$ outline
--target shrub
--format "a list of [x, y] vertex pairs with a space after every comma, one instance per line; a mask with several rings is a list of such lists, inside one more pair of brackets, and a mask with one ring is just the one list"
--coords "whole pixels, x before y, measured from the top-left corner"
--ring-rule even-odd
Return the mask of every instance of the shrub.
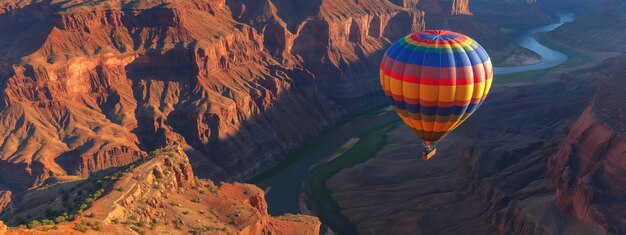
[[86, 226], [85, 222], [81, 222], [76, 224], [75, 223], [74, 229], [76, 230], [84, 233], [88, 231], [89, 228]]
[[145, 235], [146, 233], [146, 232], [138, 228], [138, 227], [133, 226], [130, 228], [141, 235]]
[[145, 222], [144, 221], [140, 221], [136, 223], [136, 226], [139, 227], [144, 227], [145, 226]]
[[62, 223], [67, 221], [67, 220], [66, 216], [62, 215], [61, 216], [57, 216], [54, 220], [57, 224]]
[[103, 223], [99, 221], [95, 222], [88, 225], [94, 230], [97, 231], [101, 231], [102, 229], [102, 227]]
[[183, 225], [184, 224], [180, 218], [178, 218], [172, 222], [174, 226], [174, 228], [179, 229], [181, 229]]
[[45, 219], [40, 222], [44, 225], [54, 225], [55, 223], [55, 222], [49, 219]]
[[37, 227], [42, 225], [40, 221], [36, 220], [32, 220], [28, 225], [28, 228], [32, 228]]

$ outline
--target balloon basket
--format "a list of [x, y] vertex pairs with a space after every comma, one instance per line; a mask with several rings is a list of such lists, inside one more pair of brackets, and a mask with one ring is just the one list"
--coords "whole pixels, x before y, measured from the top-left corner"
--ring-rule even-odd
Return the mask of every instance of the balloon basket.
[[426, 149], [424, 151], [422, 154], [422, 158], [425, 160], [429, 160], [431, 158], [436, 155], [437, 150], [434, 148], [430, 150]]

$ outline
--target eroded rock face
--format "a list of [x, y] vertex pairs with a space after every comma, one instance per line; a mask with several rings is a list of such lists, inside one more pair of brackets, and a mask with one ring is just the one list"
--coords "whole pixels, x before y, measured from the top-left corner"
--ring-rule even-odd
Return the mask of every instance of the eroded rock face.
[[308, 137], [319, 133], [323, 127], [337, 119], [384, 101], [378, 94], [378, 62], [386, 45], [409, 32], [424, 29], [424, 14], [421, 10], [404, 8], [382, 1], [319, 1], [297, 4], [287, 1], [262, 1], [216, 0], [170, 1], [164, 4], [124, 1], [112, 3], [105, 1], [84, 2], [76, 1], [35, 1], [3, 2], [0, 8], [0, 79], [2, 83], [0, 95], [0, 183], [18, 189], [37, 187], [50, 178], [67, 175], [87, 175], [91, 172], [127, 164], [145, 156], [146, 152], [162, 146], [177, 144], [184, 146], [200, 176], [221, 179], [241, 179], [274, 165], [280, 156], [297, 147]]
[[417, 6], [421, 9], [423, 9], [429, 14], [438, 14], [459, 15], [471, 15], [469, 4], [471, 2], [468, 0], [449, 0], [445, 1], [437, 0], [423, 0], [418, 2]]
[[[508, 27], [515, 27], [521, 25], [541, 25], [550, 23], [555, 21], [555, 16], [549, 11], [542, 6], [541, 2], [537, 3], [532, 1], [524, 0], [472, 0], [470, 4], [473, 13], [482, 17], [492, 19], [497, 19], [496, 23]], [[556, 0], [551, 2], [557, 2]]]
[[[90, 226], [85, 226], [90, 234], [135, 234], [138, 229], [151, 234], [171, 233], [176, 234], [187, 234], [190, 230], [202, 233], [222, 234], [319, 234], [320, 221], [315, 217], [300, 215], [289, 215], [274, 217], [268, 215], [263, 191], [255, 186], [239, 183], [215, 185], [211, 180], [201, 180], [196, 178], [189, 161], [182, 148], [177, 146], [158, 150], [154, 157], [140, 164], [116, 180], [111, 187], [92, 203], [90, 208], [84, 211], [83, 216], [79, 216], [74, 220], [57, 225], [57, 229], [47, 229], [47, 234], [77, 234], [77, 224], [100, 224], [100, 231], [92, 230]], [[53, 193], [58, 187], [66, 187], [63, 183], [38, 191], [28, 192], [21, 196], [28, 198], [39, 198], [31, 194]], [[21, 234], [41, 231], [50, 226], [41, 226], [30, 229], [12, 229], [6, 234]], [[30, 200], [28, 207], [37, 207], [37, 203], [48, 203], [49, 199], [42, 201]], [[132, 231], [131, 224], [142, 223]], [[4, 227], [0, 221], [0, 233]]]
[[621, 45], [624, 40], [626, 40], [626, 35], [620, 32], [626, 31], [626, 17], [623, 13], [626, 9], [626, 2], [613, 0], [602, 0], [600, 1], [582, 1], [585, 2], [591, 2], [595, 4], [588, 4], [579, 3], [579, 5], [588, 6], [577, 15], [577, 20], [561, 27], [550, 34], [556, 37], [560, 41], [565, 43], [571, 46], [594, 51], [617, 52], [625, 52], [626, 48], [616, 45]]
[[580, 220], [590, 224], [603, 227], [613, 233], [620, 234], [626, 231], [624, 217], [626, 194], [624, 187], [626, 183], [626, 165], [623, 161], [626, 156], [626, 112], [622, 106], [626, 97], [623, 89], [626, 85], [623, 75], [626, 62], [626, 58], [620, 56], [611, 62], [607, 73], [609, 77], [605, 84], [599, 87], [598, 91], [593, 101], [577, 121], [572, 126], [567, 137], [560, 146], [559, 150], [550, 160], [547, 171], [556, 189], [556, 195], [560, 208]]
[[[335, 174], [326, 183], [343, 214], [364, 234], [394, 233], [400, 234], [591, 234], [622, 233], [624, 202], [624, 164], [619, 160], [624, 158], [623, 134], [616, 134], [618, 120], [623, 131], [623, 83], [624, 63], [617, 65], [604, 65], [565, 73], [555, 72], [533, 83], [501, 84], [492, 87], [490, 97], [476, 114], [438, 145], [438, 156], [426, 162], [414, 154], [420, 152], [419, 140], [410, 129], [402, 125], [387, 134], [387, 144], [369, 160]], [[597, 122], [587, 118], [589, 102], [593, 103]], [[614, 78], [620, 80], [604, 85], [597, 85], [608, 79], [605, 74], [620, 74]], [[607, 67], [619, 69], [612, 72], [607, 71]]]

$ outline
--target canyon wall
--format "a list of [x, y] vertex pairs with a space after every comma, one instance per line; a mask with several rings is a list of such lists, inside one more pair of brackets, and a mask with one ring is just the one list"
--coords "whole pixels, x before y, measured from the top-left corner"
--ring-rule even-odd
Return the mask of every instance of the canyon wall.
[[551, 179], [555, 188], [559, 207], [576, 218], [587, 223], [602, 227], [614, 234], [621, 234], [626, 232], [625, 210], [626, 191], [624, 187], [626, 183], [626, 164], [622, 161], [626, 156], [626, 112], [623, 107], [623, 102], [626, 98], [623, 90], [626, 85], [623, 74], [626, 70], [626, 57], [618, 57], [611, 60], [606, 71], [608, 78], [599, 88], [592, 102], [580, 117], [572, 126], [567, 137], [563, 141], [558, 150], [551, 158], [546, 171]]
[[626, 30], [626, 15], [622, 13], [626, 10], [626, 2], [617, 0], [598, 0], [584, 10], [577, 15], [577, 20], [571, 23], [564, 25], [550, 34], [561, 42], [573, 47], [594, 51], [613, 52], [622, 52], [626, 51], [626, 47], [620, 46], [626, 38], [626, 34], [622, 33]]
[[[416, 155], [422, 151], [420, 141], [410, 129], [402, 125], [386, 134], [386, 145], [369, 160], [339, 172], [328, 180], [326, 184], [343, 215], [363, 234], [379, 234], [385, 232], [399, 234], [591, 234], [622, 233], [624, 169], [620, 159], [624, 158], [623, 137], [617, 134], [617, 122], [623, 132], [624, 117], [623, 102], [623, 81], [601, 85], [611, 76], [622, 81], [624, 64], [603, 63], [594, 67], [555, 70], [540, 79], [527, 82], [520, 78], [519, 82], [499, 83], [493, 86], [489, 96], [479, 111], [439, 144], [437, 156], [427, 161]], [[611, 118], [602, 119], [606, 124], [587, 121], [590, 101], [597, 109], [596, 113], [607, 113]], [[598, 104], [599, 97], [606, 97], [602, 103]]]
[[279, 158], [302, 144], [308, 137], [315, 136], [322, 128], [338, 119], [384, 102], [379, 93], [377, 77], [379, 60], [385, 47], [402, 35], [425, 28], [423, 11], [374, 0], [360, 1], [313, 1], [307, 4], [284, 1], [197, 0], [193, 1], [140, 2], [76, 1], [60, 2], [38, 1], [4, 2], [0, 11], [0, 89], [0, 166], [0, 184], [11, 189], [24, 189], [41, 185], [49, 179], [66, 175], [84, 175], [111, 167], [125, 165], [144, 156], [149, 151], [166, 145], [179, 144], [186, 150], [199, 176], [220, 179], [243, 179], [275, 165]]
[[512, 0], [474, 0], [469, 3], [473, 12], [486, 20], [495, 22], [506, 27], [514, 27], [522, 25], [541, 25], [553, 22], [555, 19], [554, 15], [543, 7], [542, 1]]
[[[64, 197], [80, 199], [85, 194], [77, 192], [89, 192], [88, 187], [76, 189], [77, 184], [87, 185], [89, 181], [103, 182], [101, 196], [95, 196], [89, 207], [71, 221], [59, 222], [55, 225], [37, 225], [29, 222], [31, 228], [13, 228], [5, 234], [138, 234], [189, 234], [286, 234], [319, 234], [320, 223], [316, 217], [300, 215], [287, 215], [276, 217], [268, 215], [263, 191], [255, 186], [237, 183], [216, 185], [211, 180], [201, 180], [196, 178], [189, 161], [182, 148], [176, 146], [158, 150], [153, 156], [134, 167], [120, 172], [110, 172], [106, 177], [96, 176], [82, 182], [74, 182], [53, 185], [41, 190], [34, 190], [22, 193], [20, 199], [11, 207], [20, 208], [3, 215], [14, 226], [16, 218], [29, 214], [35, 216], [47, 217], [64, 208], [60, 204]], [[42, 203], [48, 212], [41, 211]], [[110, 177], [120, 175], [114, 179]]]

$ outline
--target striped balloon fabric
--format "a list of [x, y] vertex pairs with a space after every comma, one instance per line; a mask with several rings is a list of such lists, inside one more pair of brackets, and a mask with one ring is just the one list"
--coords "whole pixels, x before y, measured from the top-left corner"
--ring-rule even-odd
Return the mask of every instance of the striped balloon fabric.
[[405, 123], [414, 130], [419, 137], [429, 146], [431, 141], [438, 141], [461, 124], [465, 120], [481, 105], [488, 93], [493, 80], [493, 71], [490, 59], [485, 50], [474, 40], [462, 34], [443, 30], [428, 30], [409, 35], [395, 42], [386, 52], [380, 67], [380, 82], [393, 107]]

